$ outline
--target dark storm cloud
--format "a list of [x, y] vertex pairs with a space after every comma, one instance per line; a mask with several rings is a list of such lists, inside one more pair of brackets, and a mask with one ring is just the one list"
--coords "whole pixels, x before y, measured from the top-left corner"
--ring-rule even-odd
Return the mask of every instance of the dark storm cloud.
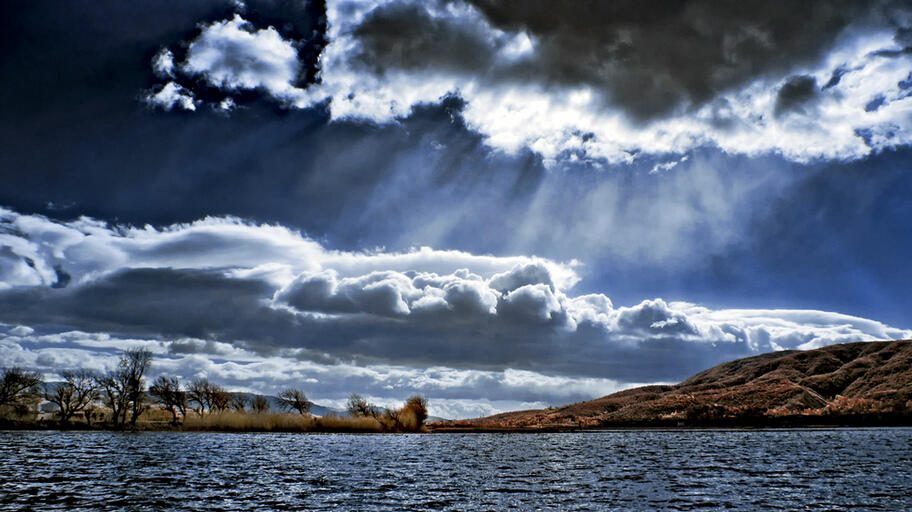
[[227, 329], [236, 329], [251, 320], [251, 315], [266, 314], [257, 323], [271, 325], [267, 309], [256, 307], [256, 299], [267, 292], [265, 285], [259, 282], [226, 279], [213, 272], [161, 269], [138, 269], [119, 272], [90, 285], [63, 290], [51, 290], [38, 288], [13, 290], [0, 298], [9, 320], [22, 323], [38, 323], [74, 325], [85, 330], [148, 335], [177, 335], [206, 338], [215, 333], [214, 326], [225, 325]]
[[818, 95], [816, 80], [810, 76], [803, 75], [791, 77], [787, 80], [777, 93], [774, 112], [777, 117], [789, 112], [804, 112], [804, 108], [812, 104]]
[[500, 80], [574, 86], [584, 84], [602, 92], [606, 100], [640, 121], [665, 116], [681, 108], [699, 107], [727, 90], [761, 76], [781, 74], [796, 66], [813, 63], [830, 49], [842, 31], [852, 24], [888, 26], [901, 7], [900, 3], [845, 0], [790, 3], [690, 1], [556, 2], [517, 0], [468, 0], [491, 25], [510, 34], [524, 31], [534, 38], [535, 51], [515, 62], [500, 62], [494, 54], [510, 42], [508, 37], [496, 37], [479, 29], [479, 20], [457, 16], [432, 18], [423, 5], [397, 1], [373, 9], [353, 34], [362, 46], [356, 60], [378, 73], [393, 69], [441, 69]]
[[352, 57], [361, 65], [380, 75], [389, 69], [404, 69], [412, 71], [428, 69], [441, 69], [462, 72], [482, 71], [492, 64], [492, 55], [497, 46], [485, 32], [483, 28], [476, 25], [459, 23], [452, 20], [437, 19], [429, 15], [422, 5], [402, 3], [394, 3], [372, 10], [354, 32], [354, 36], [362, 43], [361, 52]]

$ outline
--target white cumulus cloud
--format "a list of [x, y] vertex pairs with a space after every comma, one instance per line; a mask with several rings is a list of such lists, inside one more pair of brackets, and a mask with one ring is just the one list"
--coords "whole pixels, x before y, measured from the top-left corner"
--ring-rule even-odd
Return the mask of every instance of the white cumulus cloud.
[[176, 105], [185, 110], [192, 111], [196, 110], [196, 102], [192, 93], [188, 90], [176, 83], [172, 81], [167, 83], [156, 92], [147, 94], [145, 99], [148, 104], [159, 107], [167, 111], [172, 110]]
[[230, 90], [262, 88], [275, 98], [286, 100], [299, 97], [302, 91], [293, 85], [300, 68], [296, 49], [291, 41], [284, 40], [274, 27], [256, 30], [238, 14], [233, 19], [216, 22], [203, 27], [201, 35], [190, 43], [186, 60], [182, 65], [183, 70], [192, 75], [199, 75], [212, 85]]
[[172, 52], [168, 48], [163, 48], [153, 57], [152, 62], [153, 72], [160, 78], [165, 79], [174, 77], [174, 57]]

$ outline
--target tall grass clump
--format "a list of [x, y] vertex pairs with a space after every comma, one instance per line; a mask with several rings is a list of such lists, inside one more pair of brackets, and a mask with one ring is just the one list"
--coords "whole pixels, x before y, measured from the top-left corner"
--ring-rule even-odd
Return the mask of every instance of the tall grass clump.
[[288, 413], [250, 413], [231, 411], [224, 411], [204, 415], [190, 414], [184, 419], [183, 430], [192, 431], [215, 431], [236, 432], [255, 431], [270, 432], [274, 431], [287, 432], [299, 432], [314, 431], [317, 424], [315, 417]]
[[386, 431], [395, 432], [421, 432], [426, 431], [424, 424], [427, 417], [427, 400], [423, 397], [419, 395], [415, 395], [407, 400], [406, 404], [401, 409], [387, 409], [380, 419], [384, 426]]
[[348, 401], [347, 408], [351, 419], [359, 419], [366, 423], [371, 420], [379, 426], [380, 431], [387, 432], [422, 432], [426, 431], [424, 423], [427, 418], [427, 401], [424, 397], [417, 395], [410, 397], [402, 408], [383, 409], [370, 404], [358, 394], [352, 394]]
[[324, 417], [305, 416], [293, 413], [253, 413], [229, 411], [225, 411], [203, 415], [191, 414], [186, 417], [183, 423], [183, 431], [213, 431], [236, 432], [260, 431], [265, 432], [317, 432], [322, 431], [345, 432], [382, 432], [387, 430], [383, 424], [374, 417], [355, 417], [328, 415]]
[[318, 429], [322, 431], [343, 432], [384, 432], [384, 425], [374, 417], [356, 417], [348, 416], [328, 415], [315, 419]]

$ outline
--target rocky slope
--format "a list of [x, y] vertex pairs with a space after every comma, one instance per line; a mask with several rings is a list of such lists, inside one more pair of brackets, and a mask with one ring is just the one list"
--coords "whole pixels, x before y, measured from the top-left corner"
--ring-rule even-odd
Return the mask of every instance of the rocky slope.
[[814, 350], [775, 352], [729, 362], [704, 371], [675, 386], [648, 386], [627, 390], [590, 401], [549, 409], [511, 412], [479, 419], [434, 423], [429, 426], [439, 431], [480, 430], [518, 430], [561, 429], [636, 426], [761, 426], [851, 424], [912, 424], [912, 340], [852, 343], [830, 346]]

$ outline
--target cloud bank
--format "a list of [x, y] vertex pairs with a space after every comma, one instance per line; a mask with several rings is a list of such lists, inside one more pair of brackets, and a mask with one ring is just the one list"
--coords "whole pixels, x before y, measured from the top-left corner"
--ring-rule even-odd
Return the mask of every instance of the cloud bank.
[[289, 107], [308, 108], [326, 104], [334, 120], [355, 119], [388, 124], [408, 115], [413, 106], [456, 94], [467, 102], [463, 114], [469, 126], [483, 135], [489, 145], [510, 153], [529, 147], [551, 161], [582, 158], [605, 163], [631, 162], [642, 154], [676, 155], [710, 144], [731, 153], [752, 155], [774, 153], [798, 162], [826, 159], [850, 160], [910, 143], [910, 73], [912, 58], [908, 44], [909, 8], [895, 2], [806, 2], [786, 7], [751, 1], [736, 7], [709, 1], [647, 7], [631, 2], [561, 4], [484, 0], [417, 2], [408, 0], [327, 2], [327, 44], [320, 55], [318, 81], [299, 85], [296, 46], [305, 42], [283, 37], [275, 27], [255, 29], [240, 16], [202, 26], [199, 36], [191, 42], [182, 70], [226, 91], [258, 89]]
[[0, 322], [9, 326], [2, 342], [4, 361], [50, 370], [86, 359], [90, 365], [103, 365], [115, 349], [148, 342], [185, 376], [208, 372], [244, 389], [272, 389], [297, 380], [316, 396], [340, 401], [347, 392], [361, 390], [388, 401], [414, 391], [457, 402], [486, 397], [508, 407], [520, 402], [559, 402], [595, 396], [642, 382], [676, 381], [706, 367], [729, 359], [773, 350], [816, 347], [839, 342], [912, 337], [912, 333], [871, 320], [830, 312], [803, 310], [713, 310], [694, 304], [653, 299], [618, 307], [604, 293], [573, 294], [582, 267], [574, 261], [562, 263], [532, 256], [507, 257], [423, 248], [405, 252], [331, 250], [297, 232], [281, 226], [253, 224], [232, 218], [212, 218], [160, 228], [110, 225], [84, 217], [68, 223], [0, 209]]

